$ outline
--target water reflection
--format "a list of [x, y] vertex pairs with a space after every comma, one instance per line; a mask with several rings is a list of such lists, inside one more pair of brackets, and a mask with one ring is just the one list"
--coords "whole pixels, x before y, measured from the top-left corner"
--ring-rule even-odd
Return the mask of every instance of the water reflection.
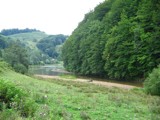
[[37, 66], [32, 66], [29, 68], [29, 72], [32, 74], [49, 75], [52, 75], [57, 76], [63, 74], [72, 74], [68, 72], [67, 72], [62, 65], [56, 64], [55, 65], [51, 65]]

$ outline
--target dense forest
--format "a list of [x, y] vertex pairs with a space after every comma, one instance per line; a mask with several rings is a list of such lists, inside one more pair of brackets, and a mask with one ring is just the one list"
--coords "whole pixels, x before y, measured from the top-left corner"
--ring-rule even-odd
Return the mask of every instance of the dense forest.
[[62, 50], [62, 54], [65, 68], [69, 71], [80, 74], [85, 75], [92, 75], [101, 76], [113, 79], [122, 80], [126, 80], [143, 79], [151, 72], [153, 68], [157, 67], [160, 62], [160, 6], [160, 0], [107, 0], [97, 6], [94, 10], [86, 14], [84, 19], [74, 31], [65, 43]]
[[16, 34], [22, 33], [35, 32], [40, 30], [26, 28], [25, 29], [21, 29], [15, 28], [13, 29], [3, 29], [1, 32], [1, 34], [6, 36]]

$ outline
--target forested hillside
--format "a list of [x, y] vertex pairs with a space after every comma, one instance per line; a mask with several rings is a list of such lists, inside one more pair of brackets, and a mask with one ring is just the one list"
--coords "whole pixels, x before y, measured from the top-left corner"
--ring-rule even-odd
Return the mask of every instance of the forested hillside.
[[2, 35], [0, 35], [4, 38], [0, 40], [1, 44], [0, 47], [3, 47], [4, 49], [4, 41], [3, 39], [7, 39], [9, 40], [4, 40], [10, 44], [18, 44], [26, 49], [27, 51], [28, 56], [29, 64], [33, 65], [42, 64], [50, 64], [56, 61], [53, 59], [61, 59], [61, 51], [62, 45], [68, 36], [62, 35], [63, 34], [55, 35], [48, 35], [45, 33], [41, 31], [35, 29], [31, 29], [28, 28], [24, 29], [5, 29], [1, 31], [1, 34], [4, 34]]
[[[39, 50], [36, 45], [38, 42], [39, 41], [44, 38], [49, 36], [45, 33], [37, 30], [38, 31], [34, 31], [23, 33], [18, 33], [11, 35], [6, 36], [12, 39], [9, 42], [9, 43], [14, 42], [19, 42], [16, 44], [18, 44], [25, 48], [27, 51], [28, 56], [29, 64], [33, 65], [38, 64], [42, 64], [51, 63], [52, 59], [53, 58], [51, 58], [47, 55]], [[10, 29], [5, 31], [9, 31], [13, 30], [14, 32], [14, 29]], [[19, 31], [21, 31], [20, 29]]]
[[97, 6], [94, 10], [85, 15], [84, 19], [74, 31], [65, 43], [62, 50], [64, 65], [67, 70], [80, 74], [85, 75], [89, 75], [104, 76], [112, 79], [125, 80], [131, 80], [145, 78], [152, 69], [156, 67], [160, 64], [160, 10], [160, 0], [106, 0], [106, 1]]
[[65, 41], [68, 36], [63, 35], [59, 34], [60, 35], [51, 35], [40, 40], [36, 45], [39, 49], [49, 56], [53, 58], [58, 58], [61, 53], [61, 49], [60, 51], [62, 45]]

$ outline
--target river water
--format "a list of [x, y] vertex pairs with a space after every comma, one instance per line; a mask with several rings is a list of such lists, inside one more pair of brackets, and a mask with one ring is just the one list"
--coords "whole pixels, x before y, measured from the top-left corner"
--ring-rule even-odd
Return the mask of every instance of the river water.
[[33, 74], [44, 75], [58, 76], [64, 74], [71, 74], [71, 73], [66, 71], [63, 66], [62, 64], [52, 64], [54, 65], [49, 65], [35, 66], [30, 66], [29, 71], [29, 73]]
[[[63, 64], [52, 64], [54, 65], [50, 65], [34, 66], [30, 66], [29, 71], [29, 73], [39, 75], [45, 75], [54, 76], [58, 76], [66, 74], [73, 74], [71, 73], [66, 71], [64, 67], [63, 68]], [[111, 80], [98, 78], [86, 77], [82, 76], [78, 76], [78, 78], [88, 79], [92, 79], [98, 81], [103, 81], [117, 83], [123, 84], [132, 85], [140, 87], [144, 86], [142, 84], [142, 82], [130, 81], [121, 81]]]

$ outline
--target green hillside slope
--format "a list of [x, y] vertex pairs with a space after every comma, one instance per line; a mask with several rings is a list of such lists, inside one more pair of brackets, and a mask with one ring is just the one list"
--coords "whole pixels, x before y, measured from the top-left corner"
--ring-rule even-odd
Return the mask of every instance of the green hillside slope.
[[[140, 89], [128, 90], [121, 89], [115, 88], [109, 88], [101, 86], [98, 86], [87, 83], [82, 83], [71, 80], [71, 81], [56, 80], [50, 79], [46, 80], [33, 78], [23, 75], [14, 72], [5, 66], [0, 61], [0, 68], [4, 70], [0, 71], [0, 80], [2, 80], [13, 84], [17, 89], [21, 89], [21, 91], [26, 91], [32, 101], [32, 103], [28, 101], [27, 104], [33, 107], [33, 104], [36, 104], [36, 110], [33, 116], [27, 117], [20, 115], [21, 109], [12, 107], [8, 109], [6, 108], [0, 109], [0, 119], [6, 119], [4, 120], [15, 119], [33, 119], [38, 120], [51, 119], [58, 120], [62, 119], [85, 120], [91, 119], [92, 120], [122, 120], [129, 120], [138, 119], [143, 120], [160, 119], [159, 112], [160, 106], [160, 101], [159, 97], [147, 95]], [[32, 109], [26, 109], [27, 113], [32, 112]], [[0, 106], [2, 102], [3, 102], [0, 96]], [[0, 87], [2, 83], [0, 82]], [[12, 88], [13, 90], [13, 85]]]
[[53, 63], [54, 59], [60, 59], [60, 57], [62, 45], [68, 36], [62, 35], [61, 34], [57, 35], [48, 35], [43, 32], [39, 31], [34, 32], [20, 33], [7, 36], [8, 37], [12, 39], [14, 40], [12, 41], [18, 41], [24, 46], [25, 46], [28, 52], [28, 53], [30, 64], [46, 64]]
[[49, 36], [42, 39], [37, 43], [37, 47], [42, 51], [51, 57], [55, 59], [60, 58], [61, 53], [61, 49], [63, 44], [67, 38], [68, 36], [60, 34], [56, 35], [49, 35]]
[[28, 33], [22, 33], [11, 35], [9, 35], [9, 37], [21, 40], [39, 40], [43, 38], [48, 36], [46, 33], [42, 32], [30, 32]]
[[31, 32], [27, 33], [21, 33], [7, 36], [10, 37], [15, 40], [19, 40], [26, 45], [33, 49], [33, 48], [36, 49], [37, 47], [36, 48], [36, 43], [42, 39], [48, 36], [48, 35], [43, 32]]
[[30, 32], [26, 33], [22, 33], [6, 36], [9, 37], [12, 39], [14, 40], [12, 41], [18, 41], [27, 49], [28, 53], [29, 60], [30, 64], [47, 64], [52, 63], [52, 58], [47, 55], [37, 48], [36, 44], [42, 39], [48, 36], [48, 35], [43, 32]]

